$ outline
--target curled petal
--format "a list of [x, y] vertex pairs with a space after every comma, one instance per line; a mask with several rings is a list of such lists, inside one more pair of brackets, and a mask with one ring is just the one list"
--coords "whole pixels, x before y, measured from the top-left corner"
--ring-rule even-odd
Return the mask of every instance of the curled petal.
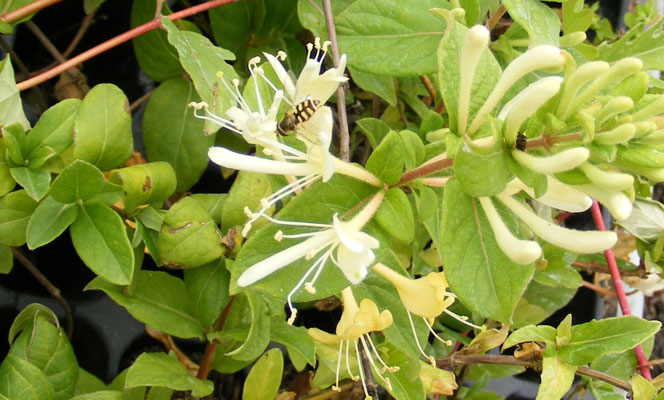
[[543, 174], [549, 174], [566, 171], [574, 168], [578, 166], [588, 159], [590, 153], [585, 147], [577, 147], [565, 150], [550, 156], [541, 157], [535, 156], [520, 150], [513, 150], [511, 154], [516, 161], [533, 171]]
[[281, 83], [282, 83], [287, 97], [291, 99], [294, 98], [295, 92], [295, 85], [292, 78], [285, 69], [279, 60], [274, 56], [268, 53], [263, 52], [264, 55], [272, 67]]
[[304, 241], [287, 248], [247, 268], [240, 276], [237, 281], [237, 285], [241, 287], [246, 287], [262, 279], [280, 269], [305, 256], [312, 251], [317, 250], [323, 245], [333, 239], [335, 235], [332, 230], [324, 230]]
[[327, 344], [338, 344], [342, 340], [341, 337], [321, 330], [317, 328], [308, 328], [307, 332], [314, 340], [320, 343]]
[[539, 217], [531, 210], [511, 197], [503, 194], [495, 196], [521, 219], [527, 225], [532, 229], [534, 233], [542, 239], [555, 245], [574, 252], [583, 254], [592, 253], [603, 251], [613, 246], [617, 240], [617, 235], [611, 231], [580, 231], [564, 228], [554, 224]]
[[494, 232], [496, 241], [501, 250], [513, 261], [519, 264], [525, 265], [535, 261], [540, 257], [542, 252], [541, 248], [535, 241], [527, 240], [523, 240], [516, 238], [504, 223], [489, 198], [485, 197], [479, 197], [480, 203]]
[[368, 272], [368, 267], [375, 259], [374, 252], [367, 248], [363, 248], [360, 252], [354, 252], [345, 246], [342, 245], [337, 248], [337, 257], [336, 261], [338, 266], [350, 283], [357, 284], [361, 282], [366, 276]]

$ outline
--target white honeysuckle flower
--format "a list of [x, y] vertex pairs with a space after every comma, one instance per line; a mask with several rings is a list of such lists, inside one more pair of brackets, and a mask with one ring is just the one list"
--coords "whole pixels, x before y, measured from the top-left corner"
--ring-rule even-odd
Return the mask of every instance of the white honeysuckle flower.
[[[218, 125], [242, 136], [247, 143], [273, 149], [276, 149], [279, 145], [276, 135], [277, 125], [277, 114], [284, 95], [282, 90], [276, 91], [268, 110], [264, 110], [263, 101], [255, 74], [262, 72], [256, 64], [261, 60], [253, 57], [248, 63], [249, 70], [253, 78], [255, 97], [258, 110], [252, 110], [243, 97], [239, 89], [239, 82], [236, 78], [232, 80], [232, 88], [224, 79], [220, 71], [218, 74], [219, 78], [233, 96], [238, 105], [229, 108], [225, 113], [228, 119], [219, 116], [211, 112], [207, 103], [203, 102], [193, 102], [188, 105], [194, 108], [194, 114], [197, 118], [213, 122]], [[197, 114], [196, 111], [203, 109], [206, 114]], [[329, 129], [331, 134], [332, 127], [331, 123]]]
[[633, 207], [632, 202], [626, 194], [620, 191], [613, 190], [609, 190], [600, 187], [594, 184], [586, 184], [584, 185], [575, 185], [574, 187], [594, 198], [608, 209], [612, 216], [619, 221], [627, 219], [630, 215]]
[[592, 199], [587, 195], [573, 186], [565, 184], [559, 181], [551, 176], [547, 175], [547, 191], [541, 196], [536, 198], [534, 190], [526, 185], [516, 177], [508, 183], [504, 193], [510, 195], [523, 191], [538, 202], [550, 207], [574, 213], [585, 211], [591, 207], [592, 203]]
[[632, 187], [634, 183], [634, 177], [628, 174], [616, 172], [609, 172], [600, 168], [589, 162], [585, 162], [578, 167], [587, 177], [592, 183], [604, 189], [611, 191], [618, 191]]
[[528, 207], [516, 200], [510, 195], [502, 193], [495, 196], [499, 200], [528, 226], [541, 239], [564, 249], [583, 254], [593, 253], [606, 250], [612, 247], [617, 241], [617, 235], [611, 231], [580, 231], [564, 228], [549, 221], [543, 219], [537, 215]]
[[583, 147], [576, 147], [567, 149], [549, 156], [535, 156], [523, 151], [516, 149], [511, 152], [514, 159], [527, 168], [535, 172], [543, 174], [550, 174], [567, 171], [577, 167], [587, 160], [590, 154], [589, 150]]
[[497, 118], [504, 121], [504, 135], [506, 143], [510, 145], [514, 145], [520, 126], [546, 102], [558, 93], [563, 77], [551, 76], [539, 80], [531, 84], [509, 101], [501, 110]]
[[523, 265], [531, 263], [538, 259], [542, 255], [542, 250], [537, 242], [530, 240], [524, 240], [516, 238], [504, 223], [494, 206], [490, 198], [480, 196], [479, 200], [493, 231], [497, 243], [505, 255], [515, 262]]
[[[305, 223], [279, 220], [267, 216], [263, 216], [272, 222], [285, 225], [311, 227], [322, 229], [316, 232], [288, 235], [278, 232], [275, 238], [279, 240], [287, 238], [307, 238], [306, 240], [285, 249], [247, 268], [237, 279], [237, 286], [246, 287], [264, 278], [278, 270], [302, 258], [309, 260], [320, 254], [310, 267], [287, 296], [287, 304], [292, 313], [288, 323], [292, 324], [296, 315], [296, 311], [292, 304], [292, 297], [303, 285], [308, 292], [315, 293], [314, 284], [329, 258], [343, 273], [350, 283], [357, 284], [365, 278], [368, 272], [368, 268], [375, 259], [373, 250], [379, 247], [379, 242], [371, 236], [361, 231], [373, 216], [384, 199], [384, 193], [382, 191], [374, 195], [361, 211], [348, 222], [341, 222], [335, 213], [332, 224]], [[307, 283], [307, 279], [313, 273], [313, 277]]]
[[486, 117], [495, 107], [510, 87], [525, 75], [535, 70], [542, 69], [558, 68], [562, 66], [565, 60], [559, 48], [549, 45], [541, 45], [532, 48], [521, 55], [511, 62], [502, 73], [500, 78], [496, 85], [476, 115], [469, 127], [468, 131], [473, 134], [479, 127]]
[[332, 95], [336, 90], [339, 84], [347, 81], [348, 78], [344, 76], [346, 61], [346, 55], [341, 55], [338, 68], [330, 68], [321, 74], [321, 70], [330, 42], [326, 40], [321, 47], [320, 39], [316, 38], [314, 44], [307, 44], [307, 60], [299, 76], [295, 82], [291, 76], [282, 65], [279, 59], [284, 60], [286, 54], [282, 52], [278, 53], [278, 58], [265, 52], [264, 55], [274, 70], [283, 85], [287, 100], [293, 105], [300, 103], [308, 98], [325, 103]]
[[458, 130], [461, 135], [465, 134], [467, 122], [472, 83], [476, 68], [482, 53], [485, 50], [490, 39], [490, 34], [487, 28], [482, 25], [474, 25], [467, 33], [465, 37], [461, 56], [460, 65], [464, 67], [460, 69], [458, 115]]
[[566, 79], [562, 94], [558, 106], [558, 114], [564, 119], [568, 116], [570, 108], [569, 106], [573, 98], [576, 96], [582, 85], [594, 79], [608, 70], [610, 66], [606, 61], [591, 61], [580, 66]]

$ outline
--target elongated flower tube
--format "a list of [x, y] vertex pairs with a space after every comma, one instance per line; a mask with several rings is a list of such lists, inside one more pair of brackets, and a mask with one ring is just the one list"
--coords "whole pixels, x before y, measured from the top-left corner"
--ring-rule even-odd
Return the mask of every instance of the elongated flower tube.
[[569, 106], [574, 97], [576, 96], [582, 86], [608, 70], [610, 66], [606, 61], [593, 61], [584, 64], [579, 67], [566, 79], [561, 98], [558, 105], [558, 114], [564, 119], [568, 117], [570, 107]]
[[530, 240], [524, 240], [516, 238], [504, 223], [494, 206], [490, 198], [480, 196], [479, 200], [493, 231], [497, 243], [505, 255], [515, 262], [523, 265], [531, 263], [538, 259], [542, 255], [542, 250], [537, 242]]
[[469, 133], [475, 132], [485, 118], [494, 108], [510, 87], [517, 81], [525, 75], [533, 71], [540, 69], [544, 69], [557, 68], [563, 65], [565, 59], [560, 50], [556, 47], [548, 45], [542, 45], [532, 48], [511, 62], [503, 72], [499, 80], [489, 96], [474, 118], [469, 128]]
[[[262, 279], [280, 269], [302, 258], [309, 260], [320, 254], [307, 271], [287, 296], [287, 301], [291, 314], [289, 323], [294, 322], [296, 311], [292, 304], [292, 296], [303, 284], [308, 292], [315, 293], [314, 285], [323, 268], [329, 259], [341, 270], [350, 283], [356, 284], [362, 281], [368, 273], [368, 268], [375, 258], [373, 250], [379, 247], [379, 242], [371, 236], [361, 231], [373, 216], [384, 199], [384, 192], [377, 192], [360, 212], [347, 222], [340, 221], [335, 213], [332, 225], [325, 224], [305, 223], [279, 220], [265, 216], [269, 220], [275, 223], [284, 225], [314, 227], [322, 230], [316, 232], [292, 235], [288, 235], [278, 232], [277, 240], [301, 238], [306, 237], [307, 239], [283, 250], [247, 268], [237, 279], [237, 286], [246, 287]], [[313, 272], [314, 274], [310, 281], [306, 281]]]
[[513, 150], [511, 154], [515, 160], [530, 170], [543, 174], [551, 174], [566, 171], [577, 167], [588, 159], [590, 153], [585, 147], [577, 147], [575, 148], [567, 149], [555, 154], [548, 156], [534, 156], [521, 150]]
[[574, 252], [583, 254], [592, 253], [603, 251], [613, 246], [617, 240], [617, 235], [611, 231], [579, 231], [561, 227], [543, 219], [536, 215], [533, 211], [510, 196], [505, 194], [498, 194], [496, 197], [504, 204], [526, 224], [531, 228], [534, 233], [542, 239], [557, 246]]
[[348, 78], [344, 76], [344, 72], [346, 63], [346, 54], [341, 55], [338, 68], [330, 68], [321, 74], [322, 65], [330, 45], [330, 41], [325, 41], [321, 47], [320, 39], [316, 37], [315, 44], [307, 43], [307, 60], [298, 78], [295, 82], [283, 66], [280, 61], [285, 60], [286, 55], [281, 51], [277, 57], [264, 52], [264, 55], [276, 73], [284, 88], [286, 99], [293, 105], [300, 103], [309, 97], [324, 104], [336, 90], [339, 84], [347, 81]]
[[[347, 372], [352, 379], [357, 380], [350, 368], [348, 355], [351, 342], [353, 343], [358, 366], [360, 366], [358, 347], [358, 340], [364, 347], [368, 358], [373, 369], [384, 382], [387, 388], [391, 388], [389, 379], [383, 376], [384, 371], [396, 372], [400, 368], [388, 366], [380, 356], [369, 334], [370, 332], [381, 331], [389, 327], [393, 321], [392, 314], [387, 310], [380, 312], [374, 302], [367, 298], [361, 299], [359, 307], [349, 286], [342, 291], [342, 296], [344, 308], [341, 318], [336, 328], [336, 336], [316, 328], [310, 328], [307, 333], [317, 341], [324, 344], [339, 344], [335, 384], [332, 388], [336, 391], [340, 391], [339, 384], [339, 376], [341, 360], [341, 356], [345, 348]], [[358, 368], [365, 395], [370, 399], [367, 388], [362, 368]], [[382, 368], [378, 368], [374, 358], [381, 363]]]
[[536, 198], [534, 190], [526, 185], [516, 177], [508, 183], [504, 193], [508, 195], [512, 195], [521, 191], [525, 192], [536, 201], [550, 207], [570, 212], [576, 213], [586, 211], [592, 204], [592, 199], [583, 192], [570, 185], [565, 184], [552, 177], [547, 174], [547, 191], [541, 196]]
[[478, 62], [483, 51], [485, 51], [490, 38], [489, 30], [482, 25], [475, 25], [466, 34], [461, 54], [460, 64], [459, 91], [458, 114], [458, 130], [461, 135], [465, 133], [468, 120], [468, 111], [472, 82]]
[[576, 185], [575, 187], [593, 197], [608, 209], [611, 214], [616, 220], [620, 221], [628, 218], [632, 211], [632, 202], [626, 194], [620, 191], [614, 190], [608, 190], [600, 187], [594, 184], [587, 184], [585, 185]]
[[514, 145], [520, 126], [525, 121], [545, 103], [555, 95], [560, 88], [562, 78], [557, 76], [554, 76], [541, 79], [531, 84], [512, 99], [504, 106], [498, 115], [498, 119], [505, 120], [504, 135], [506, 143], [510, 145]]
[[632, 175], [615, 172], [609, 172], [600, 168], [589, 162], [585, 162], [579, 166], [579, 167], [592, 183], [604, 189], [611, 191], [617, 191], [629, 188], [634, 184], [634, 178]]
[[621, 143], [625, 143], [634, 137], [636, 133], [636, 128], [635, 124], [631, 123], [626, 123], [618, 126], [614, 128], [607, 132], [596, 132], [593, 142], [601, 144], [612, 145]]

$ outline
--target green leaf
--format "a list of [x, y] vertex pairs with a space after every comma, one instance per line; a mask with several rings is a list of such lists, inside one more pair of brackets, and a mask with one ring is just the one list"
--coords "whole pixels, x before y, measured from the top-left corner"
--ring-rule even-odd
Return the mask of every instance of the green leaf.
[[[161, 29], [154, 29], [137, 36], [132, 41], [135, 55], [141, 69], [150, 79], [159, 82], [169, 78], [181, 76], [183, 71], [179, 61], [177, 51], [168, 42], [166, 33]], [[155, 14], [156, 2], [149, 0], [139, 0], [132, 2], [131, 17], [131, 27], [134, 28], [155, 18]], [[161, 15], [170, 15], [171, 11], [167, 4], [162, 4], [161, 11]]]
[[174, 193], [176, 186], [176, 176], [172, 167], [167, 162], [151, 162], [114, 170], [108, 179], [112, 182], [122, 186], [125, 196], [124, 195], [125, 212], [130, 215], [136, 214], [138, 206], [157, 203], [161, 203]]
[[352, 68], [348, 68], [354, 83], [361, 89], [372, 93], [378, 96], [387, 102], [390, 106], [396, 106], [397, 102], [397, 97], [394, 82], [394, 78], [390, 76], [380, 75], [365, 72]]
[[530, 46], [546, 44], [558, 46], [559, 42], [560, 29], [560, 20], [550, 7], [542, 3], [538, 0], [503, 0], [502, 4], [504, 5], [511, 18], [527, 31], [531, 40]]
[[[452, 291], [456, 294], [461, 302], [474, 312], [507, 324], [511, 323], [514, 310], [532, 276], [534, 269], [533, 265], [519, 265], [510, 260], [497, 245], [493, 232], [478, 200], [465, 194], [456, 179], [451, 179], [445, 186], [443, 205], [443, 215], [441, 227], [441, 242], [444, 270]], [[502, 217], [512, 232], [519, 232], [519, 226], [515, 217], [503, 210]]]
[[48, 192], [51, 179], [51, 175], [49, 171], [45, 170], [37, 170], [27, 167], [16, 167], [10, 168], [10, 172], [14, 180], [25, 189], [26, 193], [34, 200], [39, 201]]
[[10, 168], [7, 161], [5, 157], [6, 151], [6, 147], [4, 142], [4, 138], [0, 138], [0, 198], [13, 190], [16, 184], [15, 181], [11, 175]]
[[283, 355], [279, 349], [273, 348], [258, 359], [249, 372], [244, 383], [242, 398], [244, 400], [272, 400], [278, 392], [281, 382], [283, 370]]
[[562, 30], [565, 35], [579, 31], [585, 33], [592, 24], [593, 20], [593, 12], [588, 8], [584, 6], [584, 0], [564, 0], [562, 6]]
[[581, 365], [589, 363], [601, 355], [621, 352], [634, 347], [656, 333], [662, 324], [658, 321], [648, 321], [632, 316], [621, 316], [597, 321], [593, 320], [587, 323], [572, 326], [572, 337], [569, 343], [559, 349], [559, 357], [568, 364]]
[[52, 148], [56, 154], [60, 154], [73, 143], [74, 124], [81, 102], [79, 99], [67, 99], [58, 103], [51, 107], [43, 113], [34, 127], [27, 135], [26, 152], [29, 158], [37, 150], [46, 146]]
[[412, 169], [420, 165], [424, 161], [425, 153], [425, 147], [422, 141], [418, 135], [410, 130], [403, 130], [399, 132], [404, 150], [405, 165], [406, 169]]
[[270, 322], [270, 332], [271, 336], [270, 340], [284, 345], [288, 351], [289, 357], [298, 371], [300, 371], [304, 368], [305, 364], [297, 365], [295, 360], [300, 359], [313, 366], [316, 364], [315, 351], [315, 344], [313, 338], [307, 332], [307, 328], [289, 325], [281, 315], [271, 317]]
[[89, 203], [81, 206], [76, 219], [70, 228], [72, 242], [79, 256], [92, 271], [109, 282], [122, 285], [130, 283], [134, 268], [134, 258], [132, 249], [121, 217], [108, 206], [98, 203]]
[[[30, 129], [30, 125], [24, 113], [20, 94], [15, 82], [14, 73], [9, 55], [6, 55], [4, 59], [0, 62], [0, 99], [0, 125], [5, 126], [9, 125], [13, 123], [18, 123], [26, 130]], [[4, 7], [3, 12], [7, 11]]]
[[646, 242], [654, 242], [660, 237], [664, 228], [664, 207], [661, 203], [645, 199], [637, 199], [633, 204], [633, 211], [627, 219], [617, 222], [617, 224], [639, 239]]
[[454, 168], [455, 176], [461, 189], [467, 194], [474, 197], [489, 197], [503, 192], [507, 184], [513, 177], [509, 164], [510, 157], [503, 147], [489, 154], [483, 155], [473, 152], [469, 146], [464, 145], [459, 148], [454, 159]]
[[54, 391], [53, 399], [67, 400], [72, 397], [77, 379], [79, 368], [71, 345], [64, 331], [60, 327], [53, 324], [51, 318], [46, 317], [41, 313], [35, 313], [33, 318], [29, 323], [24, 325], [21, 332], [10, 348], [9, 355], [25, 360], [41, 370], [49, 382]]
[[[532, 324], [536, 324], [541, 322], [547, 317], [557, 310], [565, 306], [572, 299], [576, 292], [576, 288], [569, 288], [565, 286], [554, 284], [554, 280], [548, 277], [543, 279], [540, 271], [536, 271], [532, 281], [529, 284], [523, 296], [517, 306], [514, 316], [513, 325], [514, 328]], [[546, 281], [552, 285], [543, 284], [538, 281]], [[570, 276], [575, 273], [579, 277], [577, 272], [572, 270]]]
[[89, 200], [98, 194], [102, 189], [104, 181], [104, 177], [101, 171], [95, 166], [83, 160], [75, 160], [72, 164], [68, 165], [53, 182], [50, 192], [54, 200], [61, 203], [70, 204], [79, 201], [85, 201]]
[[[235, 104], [235, 95], [230, 91], [232, 86], [231, 80], [237, 78], [236, 71], [225, 61], [234, 59], [234, 55], [227, 50], [215, 46], [205, 37], [194, 32], [179, 31], [173, 23], [165, 17], [162, 17], [161, 23], [168, 33], [168, 41], [177, 49], [180, 62], [190, 77], [201, 99], [210, 105], [210, 111], [217, 115], [224, 115], [225, 111]], [[213, 128], [206, 128], [207, 133], [214, 133], [218, 128], [217, 124]]]
[[408, 242], [413, 239], [415, 228], [413, 215], [411, 206], [407, 196], [400, 188], [392, 188], [386, 192], [385, 199], [378, 210], [375, 215], [376, 222], [391, 235], [400, 240]]
[[364, 118], [356, 122], [369, 141], [370, 144], [373, 149], [377, 148], [378, 146], [391, 130], [390, 126], [389, 126], [382, 121], [378, 119], [372, 118]]
[[211, 394], [213, 390], [213, 383], [207, 380], [203, 380], [192, 377], [188, 370], [179, 362], [175, 356], [171, 356], [163, 353], [143, 353], [136, 360], [128, 370], [125, 382], [125, 387], [156, 386], [165, 387], [176, 390], [191, 390], [191, 394], [196, 397], [202, 397]]
[[[449, 128], [455, 133], [458, 129], [458, 117], [459, 111], [458, 106], [460, 74], [460, 58], [465, 36], [469, 29], [455, 21], [449, 26], [444, 38], [440, 43], [437, 54], [438, 79], [439, 89], [442, 95], [449, 118]], [[502, 71], [494, 56], [487, 47], [482, 53], [478, 62], [471, 87], [468, 109], [467, 126], [469, 125], [500, 78]]]
[[[247, 207], [251, 210], [261, 209], [260, 201], [271, 194], [273, 190], [270, 181], [266, 175], [252, 172], [240, 171], [229, 192], [223, 207], [221, 218], [221, 230], [224, 234], [230, 229], [236, 226], [242, 225], [247, 221], [247, 217], [244, 213], [244, 208]], [[255, 226], [261, 226], [258, 220]]]
[[0, 199], [0, 243], [9, 246], [20, 246], [26, 243], [26, 231], [28, 222], [38, 203], [31, 198], [25, 190], [18, 190], [10, 193]]
[[632, 28], [618, 40], [613, 42], [605, 41], [598, 46], [599, 54], [597, 59], [612, 62], [628, 57], [636, 57], [642, 60], [644, 70], [664, 70], [664, 44], [661, 39], [660, 36], [664, 20], [660, 20], [646, 29], [645, 23], [638, 24]]
[[98, 391], [79, 395], [72, 398], [71, 400], [124, 400], [126, 399], [123, 393], [119, 391], [103, 390]]
[[555, 355], [548, 357], [544, 357], [542, 361], [541, 383], [539, 387], [536, 400], [558, 400], [564, 397], [572, 385], [577, 367], [566, 363]]
[[398, 181], [404, 168], [404, 155], [403, 144], [397, 132], [391, 131], [380, 143], [377, 148], [373, 151], [366, 164], [366, 169], [374, 174], [375, 176], [388, 185], [396, 184]]
[[[378, 346], [378, 350], [385, 361], [389, 366], [400, 366], [399, 370], [395, 372], [386, 371], [383, 375], [390, 380], [391, 388], [386, 388], [393, 397], [398, 400], [423, 400], [427, 397], [420, 379], [413, 379], [412, 373], [418, 370], [419, 366], [419, 361], [412, 359], [405, 354], [403, 350], [388, 342], [384, 342]], [[385, 387], [384, 382], [379, 378], [375, 381]]]
[[222, 254], [222, 247], [220, 243], [221, 236], [214, 222], [206, 211], [199, 204], [196, 200], [185, 197], [172, 206], [165, 215], [158, 240], [159, 253], [163, 262], [182, 267], [193, 267], [202, 265], [219, 258]]
[[386, 0], [378, 2], [370, 0], [358, 0], [334, 17], [340, 52], [347, 54], [349, 66], [361, 71], [382, 75], [403, 76], [419, 76], [436, 72], [436, 67], [434, 55], [445, 30], [445, 20], [428, 12], [432, 8], [449, 8], [449, 2], [441, 0], [420, 1], [416, 0]]
[[207, 136], [203, 134], [204, 121], [193, 116], [193, 110], [187, 106], [191, 101], [200, 101], [192, 84], [181, 78], [168, 79], [158, 86], [147, 102], [142, 121], [144, 143], [148, 160], [153, 161], [166, 161], [172, 166], [177, 177], [177, 191], [182, 192], [186, 191], [197, 182], [208, 164], [207, 150], [214, 144], [214, 136]]
[[79, 368], [78, 380], [77, 380], [75, 388], [74, 395], [79, 395], [102, 391], [106, 389], [106, 384], [98, 378], [84, 369], [83, 368]]
[[105, 171], [119, 166], [127, 160], [133, 151], [133, 140], [131, 128], [131, 118], [128, 108], [128, 102], [126, 96], [117, 86], [110, 84], [98, 84], [87, 93], [80, 106], [75, 122], [74, 150], [73, 154], [75, 158], [81, 159], [97, 166], [100, 170]]
[[73, 204], [63, 204], [56, 201], [49, 195], [37, 206], [28, 223], [27, 228], [27, 234], [26, 238], [28, 247], [31, 250], [49, 243], [63, 233], [65, 229], [74, 222], [78, 214], [78, 208]]
[[10, 166], [27, 166], [27, 161], [25, 157], [26, 153], [25, 149], [26, 147], [26, 133], [23, 127], [18, 122], [10, 125], [2, 127], [2, 134], [6, 148], [6, 158]]
[[214, 193], [198, 193], [190, 196], [198, 202], [206, 211], [215, 222], [215, 224], [220, 224], [223, 208], [228, 194], [224, 193], [220, 194]]
[[[333, 214], [343, 215], [376, 192], [374, 187], [354, 179], [335, 174], [327, 183], [317, 182], [290, 201], [276, 217], [283, 220], [303, 221], [326, 224], [331, 224]], [[285, 234], [303, 233], [303, 229], [296, 226], [283, 226], [271, 224], [254, 234], [244, 243], [231, 268], [231, 294], [237, 293], [239, 289], [236, 283], [238, 276], [245, 270], [256, 263], [295, 245], [302, 240], [285, 239], [278, 243], [273, 237], [279, 229]], [[287, 295], [311, 266], [314, 260], [307, 260], [303, 257], [289, 264], [250, 286], [251, 290], [259, 290], [284, 300]], [[303, 290], [297, 291], [293, 297], [294, 301], [308, 301], [325, 297], [335, 294], [348, 285], [348, 281], [337, 267], [329, 259], [322, 271], [318, 281], [326, 284], [316, 286], [317, 291], [314, 296]]]
[[0, 381], [0, 398], [7, 400], [19, 399], [24, 400], [50, 400], [55, 398], [54, 388], [41, 370], [29, 362], [25, 360], [9, 354], [0, 365], [0, 376], [4, 377]]
[[86, 290], [102, 290], [117, 303], [125, 308], [136, 319], [146, 324], [169, 334], [182, 338], [203, 337], [203, 327], [195, 317], [188, 303], [184, 298], [187, 292], [185, 284], [179, 279], [164, 272], [142, 270], [137, 272], [130, 288], [126, 289], [122, 286], [113, 285], [97, 277], [87, 285]]
[[[250, 317], [250, 323], [249, 330], [244, 341], [240, 346], [225, 354], [227, 356], [240, 361], [249, 361], [254, 359], [261, 354], [269, 343], [270, 337], [270, 320], [267, 314], [267, 307], [259, 294], [248, 292], [244, 292], [248, 301], [248, 309], [244, 308], [241, 312]], [[225, 325], [222, 335], [226, 329]]]
[[540, 341], [548, 344], [555, 345], [556, 333], [556, 329], [550, 326], [544, 325], [539, 326], [529, 325], [518, 329], [510, 334], [510, 335], [505, 341], [502, 346], [503, 350], [520, 343], [529, 342]]
[[224, 265], [224, 258], [217, 260], [196, 268], [192, 268], [184, 270], [184, 281], [186, 286], [190, 308], [202, 325], [208, 329], [212, 326], [230, 299], [228, 292], [228, 288], [230, 276]]
[[0, 274], [9, 274], [13, 267], [13, 256], [10, 246], [0, 245]]

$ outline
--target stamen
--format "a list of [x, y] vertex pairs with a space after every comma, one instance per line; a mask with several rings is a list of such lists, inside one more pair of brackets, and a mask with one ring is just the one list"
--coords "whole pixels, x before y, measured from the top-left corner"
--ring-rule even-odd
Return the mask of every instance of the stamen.
[[429, 330], [429, 332], [433, 334], [435, 338], [442, 342], [443, 343], [447, 346], [452, 346], [453, 344], [454, 343], [450, 340], [445, 340], [440, 337], [433, 329], [433, 328], [429, 323], [427, 319], [423, 317], [422, 319], [423, 319], [425, 323]]
[[331, 43], [328, 39], [328, 41], [325, 41], [322, 46], [322, 50], [323, 56], [322, 54], [323, 58], [326, 54], [330, 45], [331, 45]]
[[311, 57], [311, 53], [313, 49], [313, 44], [309, 43], [306, 44], [307, 50], [307, 59], [310, 59]]
[[314, 46], [316, 49], [320, 49], [321, 47], [320, 38], [318, 37], [316, 37], [314, 41]]
[[279, 230], [275, 233], [274, 238], [274, 240], [278, 242], [281, 242], [283, 238], [283, 232], [280, 230]]
[[317, 260], [306, 272], [294, 287], [287, 295], [287, 304], [291, 315], [287, 321], [289, 325], [293, 324], [297, 312], [295, 308], [292, 303], [292, 296], [296, 293], [306, 280], [311, 273], [318, 267], [319, 260]]
[[312, 286], [314, 285], [323, 269], [323, 268], [330, 256], [335, 247], [334, 248], [334, 244], [328, 251], [319, 258], [316, 262], [319, 263], [319, 267], [310, 282], [308, 282], [311, 288], [313, 289], [314, 293], [310, 292], [312, 294], [316, 293], [315, 292], [315, 288]]
[[392, 367], [388, 366], [386, 362], [383, 360], [370, 337], [368, 337], [368, 341], [376, 357], [383, 366], [381, 373], [387, 371], [391, 373], [399, 372], [400, 368], [400, 367], [396, 366]]
[[253, 218], [254, 214], [249, 208], [248, 206], [245, 206], [243, 209], [244, 214], [249, 218]]
[[416, 344], [420, 352], [434, 367], [436, 366], [434, 357], [429, 355], [425, 353], [419, 341], [410, 312], [407, 312], [411, 328], [411, 330], [415, 339]]
[[468, 317], [466, 316], [461, 316], [445, 308], [444, 313], [445, 313], [459, 322], [475, 329], [482, 330], [486, 329], [482, 326], [479, 326], [472, 323], [468, 322]]
[[358, 346], [358, 340], [354, 341], [356, 356], [357, 363], [360, 377], [362, 385], [366, 398], [372, 398], [369, 394], [367, 389], [365, 375], [362, 366], [359, 353]]
[[350, 340], [344, 340], [343, 342], [347, 343], [346, 344], [345, 358], [347, 371], [349, 375], [349, 376], [353, 381], [357, 381], [359, 380], [359, 376], [354, 376], [350, 368], [349, 359]]
[[312, 283], [313, 282], [305, 282], [304, 287], [306, 291], [312, 295], [316, 294], [316, 290]]
[[251, 71], [251, 67], [260, 63], [261, 61], [261, 60], [260, 56], [256, 56], [252, 58], [248, 61], [249, 70], [250, 69]]
[[277, 53], [277, 59], [278, 57], [281, 61], [285, 61], [287, 57], [287, 54], [283, 51], [279, 50]]
[[242, 235], [242, 237], [246, 237], [251, 229], [252, 228], [252, 224], [248, 222], [244, 226], [241, 233]]
[[332, 386], [332, 390], [337, 392], [341, 392], [341, 390], [339, 386], [339, 376], [340, 370], [341, 356], [343, 349], [343, 345], [344, 341], [342, 339], [339, 344], [338, 355], [336, 371], [335, 376], [335, 385]]
[[[389, 379], [384, 377], [383, 374], [386, 369], [379, 369], [369, 351], [369, 347], [366, 342], [372, 342], [368, 334], [364, 334], [359, 338], [366, 351], [367, 357], [371, 365], [379, 377], [383, 380], [385, 384], [387, 389], [391, 391], [392, 388]], [[372, 348], [376, 349], [375, 348], [372, 343]], [[365, 339], [366, 336], [366, 341]]]

